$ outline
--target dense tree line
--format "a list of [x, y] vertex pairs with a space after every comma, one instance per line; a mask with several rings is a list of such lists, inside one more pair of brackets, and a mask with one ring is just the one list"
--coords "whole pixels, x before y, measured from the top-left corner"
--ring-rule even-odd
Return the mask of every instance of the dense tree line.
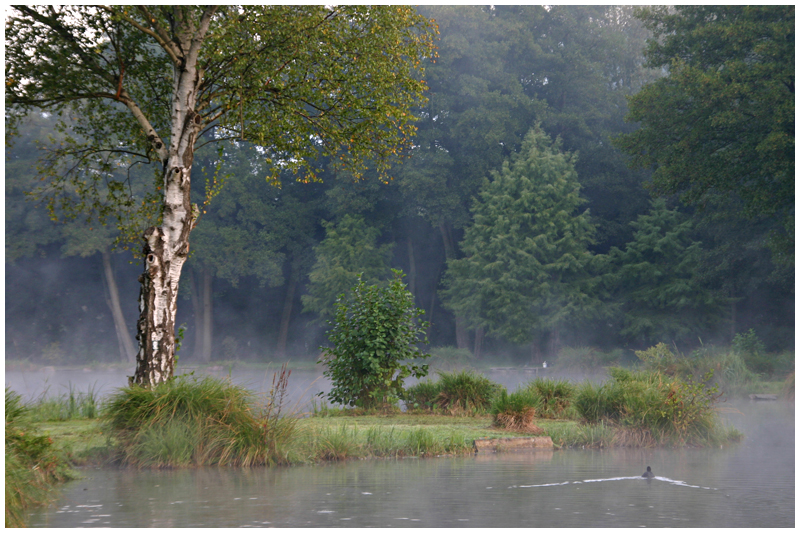
[[[317, 163], [319, 182], [301, 183], [288, 171], [266, 181], [272, 171], [258, 146], [241, 140], [194, 153], [192, 201], [203, 206], [179, 289], [185, 303], [175, 323], [187, 326], [181, 355], [197, 362], [228, 358], [315, 357], [337, 296], [350, 290], [360, 273], [365, 282], [388, 285], [392, 268], [402, 268], [411, 293], [431, 324], [430, 343], [470, 349], [480, 356], [509, 351], [525, 361], [547, 356], [566, 345], [643, 348], [661, 341], [688, 348], [700, 342], [728, 343], [736, 333], [753, 327], [772, 350], [793, 345], [793, 177], [793, 7], [636, 10], [629, 7], [565, 6], [425, 7], [418, 12], [438, 24], [437, 56], [426, 65], [427, 101], [414, 111], [416, 132], [406, 157], [381, 178], [379, 168], [368, 168], [360, 178], [321, 154]], [[23, 195], [38, 184], [36, 144], [57, 136], [51, 115], [31, 114], [6, 152], [7, 356], [82, 357], [90, 345], [105, 347], [99, 359], [129, 358], [136, 314], [132, 283], [116, 281], [136, 270], [129, 256], [112, 252], [117, 232], [79, 220], [56, 226]], [[72, 321], [83, 303], [54, 305], [52, 292], [20, 297], [13, 288], [36, 284], [30, 275], [55, 265], [73, 295], [104, 293], [103, 303], [82, 314], [106, 317], [79, 328]], [[692, 109], [687, 102], [708, 101], [693, 93], [699, 82], [728, 68], [732, 77], [713, 81], [741, 93], [714, 96], [712, 110]], [[774, 100], [769, 130], [757, 125], [738, 145], [719, 152], [733, 131], [753, 124], [741, 117]], [[738, 46], [718, 45], [714, 57], [698, 57], [701, 39], [736, 34]], [[690, 140], [678, 136], [683, 120], [706, 121]], [[79, 331], [84, 341], [71, 352]]]

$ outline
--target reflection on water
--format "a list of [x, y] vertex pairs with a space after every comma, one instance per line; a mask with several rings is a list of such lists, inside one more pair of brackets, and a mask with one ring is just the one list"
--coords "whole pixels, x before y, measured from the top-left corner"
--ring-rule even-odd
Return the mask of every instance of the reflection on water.
[[[31, 525], [50, 527], [107, 526], [119, 527], [239, 527], [243, 526], [342, 527], [637, 527], [794, 527], [794, 408], [784, 403], [739, 403], [725, 416], [749, 436], [742, 444], [721, 449], [684, 449], [544, 450], [450, 458], [353, 461], [332, 465], [249, 469], [211, 468], [160, 471], [103, 469], [84, 471], [85, 479], [67, 483], [55, 507], [32, 514]], [[649, 480], [639, 477], [648, 464], [659, 477]]]

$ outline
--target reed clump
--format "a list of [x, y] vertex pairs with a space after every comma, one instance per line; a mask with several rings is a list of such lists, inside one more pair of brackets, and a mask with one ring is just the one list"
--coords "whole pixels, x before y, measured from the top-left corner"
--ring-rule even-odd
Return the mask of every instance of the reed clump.
[[439, 378], [437, 382], [424, 381], [406, 389], [404, 393], [404, 400], [408, 408], [439, 411], [454, 415], [470, 415], [486, 413], [490, 409], [492, 402], [503, 387], [493, 382], [484, 376], [471, 370], [463, 370], [456, 372], [437, 372]]
[[491, 409], [494, 426], [515, 431], [539, 434], [543, 431], [532, 423], [542, 406], [542, 398], [534, 388], [526, 387], [509, 394], [504, 388], [493, 403]]
[[25, 513], [31, 508], [49, 503], [53, 495], [53, 488], [59, 483], [74, 477], [68, 466], [68, 462], [64, 454], [55, 446], [49, 437], [37, 434], [30, 424], [30, 410], [22, 403], [19, 395], [6, 388], [5, 401], [5, 527], [25, 527]]
[[716, 385], [709, 385], [714, 374], [710, 371], [702, 381], [684, 380], [654, 371], [633, 372], [622, 368], [610, 368], [611, 380], [601, 385], [586, 383], [579, 387], [575, 399], [575, 408], [578, 415], [588, 424], [602, 423], [612, 425], [615, 429], [611, 445], [645, 447], [665, 445], [679, 446], [688, 445], [701, 446], [739, 439], [740, 433], [720, 425], [714, 406], [721, 396]]
[[104, 411], [105, 426], [118, 443], [120, 463], [139, 467], [167, 467], [213, 465], [250, 466], [289, 463], [292, 459], [291, 443], [297, 418], [281, 415], [289, 373], [285, 367], [274, 377], [272, 390], [265, 404], [258, 404], [254, 394], [243, 388], [213, 377], [199, 379], [192, 376], [181, 376], [150, 389], [134, 386], [123, 388], [110, 397]]
[[541, 399], [541, 404], [537, 416], [541, 418], [557, 419], [562, 418], [570, 418], [572, 414], [572, 403], [576, 388], [570, 381], [563, 379], [557, 379], [537, 378], [527, 385], [532, 394], [538, 394]]

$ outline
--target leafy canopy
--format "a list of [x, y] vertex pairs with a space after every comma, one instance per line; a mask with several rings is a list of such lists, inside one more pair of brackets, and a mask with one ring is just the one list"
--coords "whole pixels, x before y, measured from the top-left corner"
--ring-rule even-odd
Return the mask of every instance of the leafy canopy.
[[724, 203], [734, 215], [740, 212], [729, 200], [741, 201], [741, 213], [751, 220], [769, 216], [775, 220], [771, 234], [771, 245], [777, 261], [793, 264], [794, 232], [794, 67], [795, 63], [794, 6], [695, 6], [657, 7], [640, 10], [639, 15], [654, 33], [646, 53], [651, 66], [669, 70], [669, 75], [645, 87], [630, 99], [629, 121], [642, 123], [641, 129], [618, 138], [617, 144], [632, 157], [632, 164], [654, 168], [652, 186], [654, 191], [664, 195], [680, 193], [682, 199], [690, 204], [704, 206], [709, 203]]
[[[142, 162], [162, 162], [183, 125], [172, 123], [177, 74], [192, 57], [191, 46], [197, 45], [198, 84], [192, 120], [202, 126], [197, 140], [218, 142], [235, 138], [257, 144], [273, 178], [283, 171], [293, 172], [302, 180], [315, 180], [320, 152], [358, 174], [370, 163], [384, 175], [414, 130], [411, 108], [422, 100], [421, 59], [431, 54], [434, 31], [429, 21], [406, 6], [247, 5], [243, 6], [50, 6], [14, 6], [6, 21], [6, 127], [12, 133], [19, 120], [33, 109], [44, 109], [61, 117], [62, 143], [51, 146], [44, 173], [47, 179], [39, 194], [49, 199], [54, 216], [92, 211], [102, 219], [113, 218], [137, 235], [143, 224], [129, 220], [134, 215], [151, 215], [158, 195], [133, 195], [125, 169]], [[151, 194], [161, 185], [156, 178]]]

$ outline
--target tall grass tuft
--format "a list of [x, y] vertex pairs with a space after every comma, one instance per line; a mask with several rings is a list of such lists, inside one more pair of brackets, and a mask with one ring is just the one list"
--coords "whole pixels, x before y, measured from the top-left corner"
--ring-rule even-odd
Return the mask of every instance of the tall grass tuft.
[[526, 387], [509, 394], [503, 389], [490, 407], [493, 418], [493, 425], [507, 429], [535, 433], [542, 433], [541, 429], [534, 425], [533, 421], [542, 404], [541, 396], [532, 388]]
[[470, 370], [464, 370], [459, 372], [439, 372], [439, 382], [440, 391], [436, 401], [439, 408], [452, 414], [463, 413], [479, 413], [486, 412], [491, 406], [492, 401], [502, 387], [485, 377]]
[[329, 427], [325, 428], [313, 438], [311, 445], [313, 450], [312, 455], [313, 459], [320, 461], [341, 461], [351, 457], [358, 456], [362, 448], [360, 444], [359, 434], [357, 426], [351, 427], [346, 424], [342, 424], [337, 427]]
[[407, 409], [412, 410], [434, 410], [438, 407], [437, 403], [437, 399], [441, 390], [441, 386], [439, 382], [434, 382], [426, 380], [418, 383], [405, 389], [403, 397]]
[[279, 377], [274, 377], [272, 390], [265, 405], [257, 405], [254, 395], [245, 389], [212, 377], [200, 379], [189, 376], [181, 376], [150, 389], [134, 386], [123, 388], [110, 397], [104, 411], [107, 427], [117, 439], [123, 463], [139, 467], [168, 467], [198, 465], [227, 465], [248, 466], [288, 462], [287, 442], [291, 439], [296, 422], [296, 418], [280, 416], [289, 374], [284, 365]]
[[437, 382], [423, 381], [405, 390], [403, 398], [408, 408], [428, 410], [440, 410], [453, 415], [470, 415], [484, 413], [488, 411], [494, 398], [499, 392], [502, 387], [482, 375], [470, 370], [463, 370], [458, 372], [437, 372], [439, 378]]
[[562, 379], [554, 379], [538, 378], [526, 386], [541, 397], [541, 405], [537, 414], [538, 417], [556, 419], [566, 417], [571, 409], [572, 402], [575, 392], [575, 387], [570, 381]]
[[24, 527], [26, 513], [31, 507], [48, 504], [53, 494], [53, 489], [56, 484], [72, 477], [66, 458], [53, 444], [50, 438], [36, 434], [30, 425], [29, 410], [22, 403], [19, 395], [6, 388], [5, 399], [5, 527]]

